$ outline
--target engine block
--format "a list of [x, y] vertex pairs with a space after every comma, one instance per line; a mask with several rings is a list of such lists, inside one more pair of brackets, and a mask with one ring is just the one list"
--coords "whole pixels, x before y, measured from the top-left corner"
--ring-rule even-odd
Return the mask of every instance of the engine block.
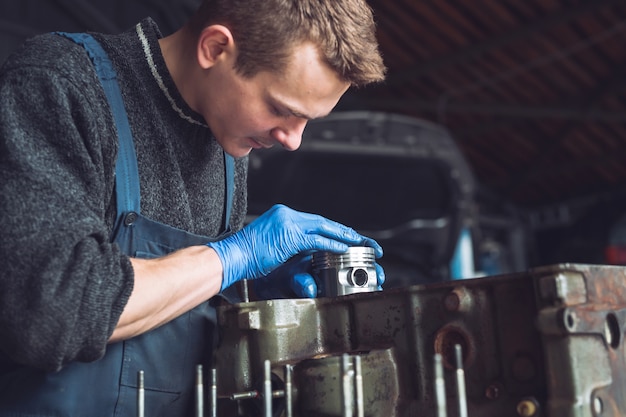
[[[305, 416], [442, 417], [442, 401], [448, 416], [463, 415], [466, 406], [468, 415], [484, 417], [616, 417], [626, 415], [626, 371], [624, 341], [626, 314], [626, 268], [613, 266], [561, 264], [537, 268], [521, 273], [406, 287], [383, 291], [313, 299], [281, 299], [234, 304], [217, 308], [222, 337], [214, 356], [217, 396], [217, 413], [220, 417], [267, 416], [268, 402], [273, 416]], [[261, 399], [269, 381], [271, 381], [272, 402]], [[460, 392], [457, 385], [459, 370], [463, 371], [464, 389]], [[437, 376], [436, 358], [442, 363], [443, 380]], [[436, 382], [442, 382], [443, 396], [438, 396]], [[455, 362], [460, 349], [462, 365]]]

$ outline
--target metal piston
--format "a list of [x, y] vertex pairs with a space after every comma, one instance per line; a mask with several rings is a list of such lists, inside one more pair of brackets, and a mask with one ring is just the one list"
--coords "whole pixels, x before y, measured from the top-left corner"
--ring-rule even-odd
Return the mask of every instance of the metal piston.
[[318, 288], [318, 296], [338, 296], [358, 293], [378, 291], [378, 287], [377, 276], [375, 264], [375, 254], [373, 248], [357, 246], [358, 247], [350, 247], [347, 252], [339, 254], [328, 252], [315, 252], [312, 257], [312, 266], [315, 278]]

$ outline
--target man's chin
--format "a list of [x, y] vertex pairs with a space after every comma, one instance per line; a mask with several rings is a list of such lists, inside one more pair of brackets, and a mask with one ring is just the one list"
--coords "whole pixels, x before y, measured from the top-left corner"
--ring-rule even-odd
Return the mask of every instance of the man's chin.
[[239, 148], [234, 152], [230, 152], [225, 150], [226, 153], [235, 158], [241, 158], [249, 155], [250, 153], [253, 149], [251, 148]]
[[253, 148], [247, 141], [243, 141], [227, 141], [223, 143], [218, 142], [224, 151], [226, 153], [231, 156], [235, 158], [239, 158], [247, 156]]

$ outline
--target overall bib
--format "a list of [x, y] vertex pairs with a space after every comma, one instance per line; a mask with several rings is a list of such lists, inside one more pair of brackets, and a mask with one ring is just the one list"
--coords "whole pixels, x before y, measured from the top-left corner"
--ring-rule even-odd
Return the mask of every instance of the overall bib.
[[[31, 417], [135, 417], [137, 412], [138, 371], [144, 371], [145, 400], [145, 416], [180, 417], [193, 415], [196, 366], [200, 365], [209, 370], [213, 348], [216, 342], [216, 311], [207, 301], [189, 312], [154, 330], [129, 340], [109, 345], [103, 358], [91, 363], [72, 363], [57, 373], [49, 373], [15, 365], [7, 372], [0, 370], [0, 416]], [[106, 54], [98, 42], [89, 35], [60, 33], [86, 49], [103, 86], [113, 113], [119, 137], [119, 151], [116, 167], [117, 218], [112, 238], [128, 256], [144, 258], [158, 257], [184, 247], [205, 244], [213, 239], [189, 233], [149, 219], [141, 215], [139, 181], [134, 145], [115, 72]], [[234, 187], [234, 159], [225, 153], [226, 199], [225, 234], [229, 233], [229, 223]]]

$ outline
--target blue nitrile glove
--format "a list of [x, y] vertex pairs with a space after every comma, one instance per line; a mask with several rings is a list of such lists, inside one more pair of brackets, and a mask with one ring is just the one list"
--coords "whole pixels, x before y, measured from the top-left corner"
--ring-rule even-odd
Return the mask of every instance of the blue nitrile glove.
[[277, 267], [301, 252], [322, 251], [341, 253], [347, 251], [348, 247], [357, 245], [374, 247], [377, 258], [382, 256], [382, 249], [378, 243], [359, 234], [353, 229], [318, 215], [299, 212], [280, 204], [274, 206], [243, 229], [222, 240], [206, 244], [217, 252], [223, 267], [223, 278], [221, 291], [242, 279], [254, 279], [267, 275]]
[[317, 294], [317, 285], [312, 275], [312, 255], [308, 253], [304, 253], [293, 257], [284, 264], [278, 267], [268, 275], [260, 278], [254, 281], [254, 287], [257, 298], [262, 299], [295, 298], [295, 297], [314, 298]]
[[[317, 284], [312, 274], [312, 254], [302, 254], [296, 256], [274, 270], [267, 276], [254, 281], [255, 294], [261, 299], [294, 298], [294, 297], [309, 298], [315, 298], [318, 293]], [[375, 262], [379, 290], [381, 290], [385, 280], [384, 268]]]

